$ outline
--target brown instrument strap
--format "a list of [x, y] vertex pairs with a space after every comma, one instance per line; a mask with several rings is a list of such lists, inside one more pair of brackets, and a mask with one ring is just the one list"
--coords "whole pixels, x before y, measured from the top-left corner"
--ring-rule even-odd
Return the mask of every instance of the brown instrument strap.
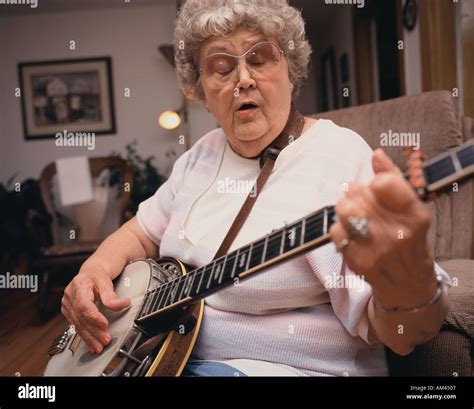
[[259, 194], [269, 177], [279, 154], [283, 149], [300, 136], [304, 125], [304, 116], [294, 108], [292, 103], [289, 117], [286, 125], [281, 134], [268, 146], [264, 149], [260, 155], [260, 165], [261, 171], [252, 190], [249, 194], [234, 220], [213, 259], [214, 260], [226, 254], [246, 220], [257, 199]]

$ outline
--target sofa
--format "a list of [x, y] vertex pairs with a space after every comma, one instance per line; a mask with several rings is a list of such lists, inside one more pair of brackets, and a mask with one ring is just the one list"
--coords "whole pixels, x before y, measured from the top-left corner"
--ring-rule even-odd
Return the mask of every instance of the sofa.
[[[473, 211], [474, 205], [472, 180], [460, 185], [457, 192], [452, 191], [439, 195], [437, 200], [428, 204], [432, 214], [432, 225], [429, 232], [429, 238], [436, 260], [451, 277], [456, 285], [449, 290], [450, 308], [446, 319], [439, 333], [433, 339], [418, 347], [408, 356], [399, 356], [386, 347], [386, 354], [390, 376], [473, 376], [474, 324], [474, 264]], [[382, 135], [391, 131], [392, 133], [411, 132], [419, 133], [421, 149], [427, 160], [474, 137], [474, 127], [473, 118], [459, 116], [456, 101], [448, 91], [433, 91], [414, 96], [408, 96], [371, 104], [311, 115], [311, 117], [329, 119], [341, 126], [349, 128], [360, 134], [373, 149], [382, 147], [400, 168], [405, 169], [405, 160], [401, 146], [382, 146]]]

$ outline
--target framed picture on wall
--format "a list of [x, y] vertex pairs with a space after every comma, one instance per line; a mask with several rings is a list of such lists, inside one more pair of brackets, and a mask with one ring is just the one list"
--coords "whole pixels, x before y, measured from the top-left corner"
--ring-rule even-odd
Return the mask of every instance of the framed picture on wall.
[[320, 59], [320, 79], [321, 101], [320, 111], [323, 112], [333, 110], [339, 108], [338, 89], [338, 83], [334, 48], [330, 46], [322, 55]]
[[18, 64], [24, 134], [25, 139], [30, 140], [53, 138], [57, 133], [70, 132], [86, 132], [98, 134], [116, 134], [112, 78], [112, 62], [110, 57], [97, 57], [99, 58], [76, 59], [35, 62], [27, 62]]

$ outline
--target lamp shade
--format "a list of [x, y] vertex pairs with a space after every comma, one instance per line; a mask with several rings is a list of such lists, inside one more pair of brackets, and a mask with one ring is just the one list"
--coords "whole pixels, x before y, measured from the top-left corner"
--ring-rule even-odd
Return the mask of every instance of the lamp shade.
[[181, 119], [179, 115], [174, 111], [165, 111], [160, 115], [159, 119], [159, 123], [162, 128], [167, 129], [169, 130], [174, 129], [180, 125], [181, 121]]

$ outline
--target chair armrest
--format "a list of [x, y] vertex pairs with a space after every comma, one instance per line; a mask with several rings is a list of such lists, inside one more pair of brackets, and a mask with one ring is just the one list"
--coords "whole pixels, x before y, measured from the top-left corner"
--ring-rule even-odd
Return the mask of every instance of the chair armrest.
[[426, 343], [415, 348], [413, 352], [406, 356], [400, 356], [386, 348], [387, 360], [390, 376], [473, 376], [474, 317], [474, 260], [458, 259], [440, 262], [440, 266], [450, 275], [454, 285], [450, 288], [448, 295], [450, 307], [445, 321], [439, 333], [432, 339]]
[[453, 285], [449, 291], [449, 298], [450, 308], [445, 323], [471, 339], [471, 343], [474, 338], [474, 260], [462, 259], [449, 260], [438, 263], [450, 276], [453, 281]]

